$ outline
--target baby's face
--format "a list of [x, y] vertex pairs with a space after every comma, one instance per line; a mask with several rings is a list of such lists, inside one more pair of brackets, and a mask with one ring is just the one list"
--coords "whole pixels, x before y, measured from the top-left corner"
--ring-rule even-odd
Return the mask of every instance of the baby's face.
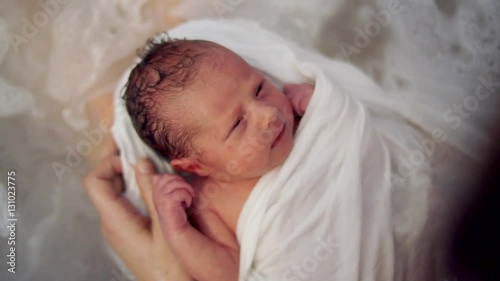
[[187, 94], [182, 97], [182, 103], [185, 107], [186, 116], [183, 120], [188, 125], [199, 127], [200, 133], [194, 138], [194, 146], [202, 153], [200, 159], [190, 155], [190, 158], [199, 169], [195, 171], [202, 176], [218, 177], [222, 174], [231, 176], [231, 181], [250, 179], [261, 176], [271, 169], [284, 162], [292, 148], [294, 121], [291, 103], [281, 90], [276, 87], [259, 72], [252, 67], [236, 54], [220, 46], [214, 44], [213, 53], [199, 65], [195, 83], [187, 87]]

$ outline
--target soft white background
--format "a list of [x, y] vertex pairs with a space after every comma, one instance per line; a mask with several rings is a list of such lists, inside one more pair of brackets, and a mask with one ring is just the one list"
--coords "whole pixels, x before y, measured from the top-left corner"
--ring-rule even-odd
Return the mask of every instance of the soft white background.
[[[23, 35], [24, 18], [33, 23], [37, 14], [45, 13], [37, 0], [1, 0], [0, 5], [0, 214], [3, 220], [0, 229], [0, 280], [128, 280], [113, 263], [107, 254], [99, 232], [97, 215], [86, 196], [81, 183], [82, 177], [91, 167], [84, 161], [58, 179], [51, 165], [55, 161], [66, 164], [67, 146], [73, 148], [86, 139], [81, 130], [88, 130], [83, 106], [87, 98], [113, 88], [119, 75], [133, 60], [135, 51], [148, 38], [165, 27], [167, 7], [180, 1], [131, 0], [83, 1], [61, 1], [54, 13], [29, 36]], [[310, 1], [268, 0], [186, 0], [173, 13], [186, 18], [251, 18], [308, 48], [317, 50], [325, 55], [344, 60], [349, 59], [370, 75], [388, 91], [419, 91], [434, 90], [439, 95], [439, 88], [451, 85], [472, 95], [480, 77], [495, 74], [500, 81], [499, 36], [500, 5], [497, 0], [401, 0], [402, 12], [392, 16], [389, 26], [382, 28], [378, 35], [370, 38], [370, 44], [347, 59], [340, 47], [342, 43], [354, 45], [355, 27], [364, 29], [370, 19], [370, 11], [386, 10], [391, 0], [314, 0]], [[6, 229], [3, 224], [6, 208], [6, 176], [9, 170], [17, 171], [17, 274], [6, 273]], [[12, 33], [24, 37], [25, 41], [16, 47], [12, 45]], [[228, 9], [223, 13], [214, 7], [225, 4]]]

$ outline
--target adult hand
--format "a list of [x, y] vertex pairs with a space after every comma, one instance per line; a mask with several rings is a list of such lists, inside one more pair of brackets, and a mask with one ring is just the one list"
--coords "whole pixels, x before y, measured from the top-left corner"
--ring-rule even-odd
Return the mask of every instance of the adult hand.
[[148, 208], [151, 217], [141, 215], [122, 194], [123, 184], [121, 175], [122, 169], [119, 156], [115, 154], [106, 157], [84, 178], [84, 185], [91, 200], [97, 209], [101, 219], [101, 225], [103, 236], [120, 257], [131, 272], [138, 280], [151, 281], [149, 280], [183, 281], [192, 280], [181, 267], [168, 246], [162, 235], [156, 211], [152, 197], [152, 177], [155, 173], [155, 169], [152, 163], [146, 160], [140, 160], [135, 169], [136, 179]]

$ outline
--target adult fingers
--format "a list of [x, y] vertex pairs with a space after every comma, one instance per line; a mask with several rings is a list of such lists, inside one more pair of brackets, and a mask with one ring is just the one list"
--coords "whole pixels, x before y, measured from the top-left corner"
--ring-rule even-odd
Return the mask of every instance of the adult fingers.
[[117, 155], [119, 154], [119, 150], [117, 146], [116, 142], [112, 134], [111, 133], [107, 133], [104, 138], [104, 139], [101, 150], [100, 156], [101, 160], [111, 156], [112, 155]]
[[113, 155], [102, 160], [84, 179], [84, 184], [90, 199], [95, 206], [100, 216], [104, 234], [108, 236], [128, 238], [143, 234], [144, 230], [149, 225], [149, 219], [139, 214], [129, 201], [122, 197], [121, 192], [123, 188], [123, 182], [121, 178], [121, 174], [122, 170], [120, 160], [118, 156]]
[[153, 187], [153, 177], [156, 173], [156, 170], [152, 162], [146, 159], [142, 159], [138, 161], [135, 167], [135, 178], [142, 196], [145, 202], [152, 220], [153, 220], [153, 226], [158, 220], [156, 210], [154, 206], [153, 199], [152, 191]]
[[89, 195], [93, 199], [100, 199], [95, 195], [103, 192], [101, 187], [103, 183], [109, 184], [112, 188], [108, 190], [104, 191], [114, 194], [120, 194], [123, 186], [119, 183], [119, 179], [121, 179], [122, 168], [119, 156], [113, 155], [104, 158], [96, 165], [94, 169], [87, 174], [84, 179], [84, 184]]

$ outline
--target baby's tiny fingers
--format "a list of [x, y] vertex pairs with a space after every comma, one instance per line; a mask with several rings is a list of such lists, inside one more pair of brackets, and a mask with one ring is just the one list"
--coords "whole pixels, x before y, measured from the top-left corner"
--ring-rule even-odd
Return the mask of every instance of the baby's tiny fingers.
[[177, 189], [169, 195], [171, 200], [177, 203], [178, 204], [180, 203], [184, 208], [188, 208], [191, 206], [192, 202], [192, 198], [193, 198], [188, 190], [182, 189]]
[[168, 183], [170, 181], [179, 178], [179, 176], [174, 174], [166, 173], [162, 174], [158, 174], [153, 176], [153, 184], [158, 185], [163, 185]]
[[177, 188], [181, 188], [189, 192], [192, 197], [195, 197], [195, 193], [194, 188], [190, 185], [192, 184], [187, 183], [182, 177], [178, 176], [179, 177], [175, 178], [168, 182], [169, 185], [176, 186]]
[[185, 188], [192, 189], [192, 187], [186, 182], [185, 182], [183, 178], [177, 175], [167, 174], [163, 174], [161, 175], [156, 175], [153, 177], [153, 181], [154, 185], [158, 188], [165, 189], [164, 192], [168, 193], [173, 190], [179, 188]]
[[172, 235], [181, 230], [188, 225], [187, 216], [185, 209], [183, 206], [175, 204], [176, 205], [162, 205], [157, 209], [159, 213], [158, 214], [160, 219], [161, 227], [163, 231], [168, 237]]
[[190, 193], [192, 197], [195, 197], [196, 195], [195, 191], [192, 185], [188, 183], [186, 183], [186, 187], [185, 185], [186, 190]]

